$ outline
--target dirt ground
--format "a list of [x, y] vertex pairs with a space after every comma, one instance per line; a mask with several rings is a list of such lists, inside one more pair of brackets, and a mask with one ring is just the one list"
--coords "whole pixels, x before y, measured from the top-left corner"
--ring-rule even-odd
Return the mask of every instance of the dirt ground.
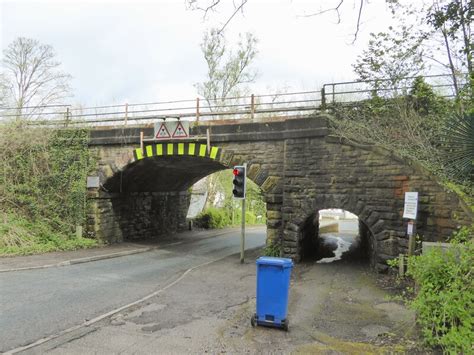
[[191, 271], [163, 292], [141, 304], [120, 312], [97, 323], [83, 327], [26, 352], [31, 353], [82, 354], [87, 353], [105, 354], [196, 353], [242, 353], [359, 354], [402, 353], [427, 353], [418, 346], [413, 313], [392, 299], [391, 293], [377, 285], [377, 275], [371, 272], [367, 264], [355, 261], [342, 261], [326, 264], [311, 262], [297, 264], [292, 273], [288, 311], [289, 331], [259, 326], [253, 328], [250, 323], [251, 316], [255, 311], [256, 259], [261, 251], [256, 249], [247, 255], [246, 263], [241, 266], [237, 254]]

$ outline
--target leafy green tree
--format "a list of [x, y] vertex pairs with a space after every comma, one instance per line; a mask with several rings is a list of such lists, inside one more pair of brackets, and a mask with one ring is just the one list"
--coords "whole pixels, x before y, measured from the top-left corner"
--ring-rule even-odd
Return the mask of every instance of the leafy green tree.
[[407, 97], [407, 102], [419, 115], [426, 116], [431, 114], [446, 115], [447, 113], [452, 107], [449, 102], [434, 92], [433, 88], [428, 84], [426, 82], [423, 77], [419, 76], [412, 82], [412, 87]]
[[415, 76], [421, 73], [424, 68], [423, 53], [421, 45], [424, 38], [421, 34], [416, 32], [413, 25], [403, 25], [399, 30], [390, 26], [388, 32], [371, 33], [368, 48], [359, 55], [357, 61], [353, 66], [355, 72], [360, 80], [368, 80], [372, 81], [371, 86], [375, 92], [380, 89], [391, 89], [397, 94], [398, 88], [405, 78]]

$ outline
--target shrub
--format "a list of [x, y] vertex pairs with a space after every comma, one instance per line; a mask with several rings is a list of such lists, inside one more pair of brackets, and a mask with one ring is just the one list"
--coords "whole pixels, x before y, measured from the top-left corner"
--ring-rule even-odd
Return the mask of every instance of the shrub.
[[267, 244], [263, 251], [263, 255], [265, 256], [280, 257], [280, 253], [281, 249], [279, 243], [275, 241], [273, 241], [268, 244], [268, 246]]
[[219, 228], [223, 228], [230, 225], [230, 219], [228, 215], [225, 210], [215, 208], [211, 207], [204, 211], [199, 214], [195, 219], [195, 224], [199, 227], [209, 229]]
[[[417, 285], [418, 291], [414, 299], [408, 303], [418, 313], [417, 322], [421, 327], [422, 334], [428, 345], [435, 346], [441, 346], [446, 353], [469, 353], [473, 352], [474, 336], [474, 241], [472, 237], [473, 227], [469, 228], [464, 228], [458, 233], [459, 237], [467, 241], [463, 243], [455, 237], [451, 248], [443, 251], [439, 248], [434, 249], [426, 254], [409, 258], [408, 275], [413, 277]], [[467, 234], [471, 238], [466, 238]]]
[[257, 219], [254, 213], [250, 212], [251, 211], [246, 211], [245, 215], [246, 217], [246, 224], [256, 224]]

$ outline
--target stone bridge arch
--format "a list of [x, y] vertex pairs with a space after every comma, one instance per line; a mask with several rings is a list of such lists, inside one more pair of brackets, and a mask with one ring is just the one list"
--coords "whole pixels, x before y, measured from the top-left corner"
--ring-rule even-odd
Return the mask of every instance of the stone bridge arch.
[[[459, 226], [472, 223], [474, 219], [472, 211], [456, 195], [445, 188], [431, 175], [411, 162], [398, 158], [390, 152], [371, 146], [363, 146], [330, 135], [325, 118], [317, 116], [301, 119], [277, 120], [257, 123], [251, 122], [237, 124], [198, 126], [191, 129], [193, 139], [177, 142], [145, 142], [143, 153], [139, 147], [141, 129], [147, 137], [153, 135], [152, 127], [92, 131], [91, 149], [96, 149], [99, 157], [97, 172], [103, 187], [90, 190], [91, 211], [88, 223], [91, 231], [104, 240], [117, 241], [138, 236], [152, 237], [159, 231], [164, 234], [185, 228], [185, 213], [188, 201], [187, 189], [194, 181], [213, 172], [246, 162], [248, 166], [248, 176], [263, 190], [267, 206], [267, 240], [281, 243], [283, 255], [301, 260], [305, 224], [309, 216], [322, 209], [339, 208], [353, 212], [366, 224], [372, 235], [373, 263], [384, 270], [386, 260], [407, 250], [406, 221], [402, 217], [404, 192], [419, 191], [419, 216], [416, 229], [427, 241], [442, 241]], [[174, 184], [161, 185], [159, 171]], [[211, 148], [207, 151], [206, 130], [210, 130]], [[153, 214], [153, 210], [167, 211], [164, 216]], [[186, 166], [193, 166], [197, 173], [192, 175]], [[176, 165], [180, 161], [187, 162], [181, 170]], [[133, 206], [126, 211], [116, 206]], [[183, 176], [173, 175], [174, 170]]]
[[280, 234], [281, 222], [273, 220], [271, 209], [280, 209], [280, 204], [271, 204], [275, 199], [274, 194], [281, 195], [280, 177], [274, 176], [260, 161], [253, 159], [241, 149], [221, 143], [207, 147], [206, 143], [166, 141], [168, 142], [147, 142], [142, 149], [128, 144], [110, 147], [101, 147], [98, 152], [100, 161], [97, 173], [102, 183], [100, 187], [89, 193], [92, 206], [88, 223], [88, 230], [98, 238], [107, 242], [116, 242], [146, 238], [151, 239], [186, 229], [186, 215], [189, 204], [189, 188], [202, 178], [217, 171], [227, 169], [247, 162], [247, 176], [261, 188], [270, 211], [269, 216], [270, 220], [267, 232], [269, 238], [275, 238]]

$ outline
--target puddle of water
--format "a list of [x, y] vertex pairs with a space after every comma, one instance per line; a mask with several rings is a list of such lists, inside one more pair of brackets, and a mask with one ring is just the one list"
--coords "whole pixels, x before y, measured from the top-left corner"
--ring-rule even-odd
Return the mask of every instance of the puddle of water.
[[323, 258], [316, 262], [318, 263], [328, 263], [342, 259], [343, 254], [349, 250], [354, 241], [354, 238], [350, 236], [344, 236], [337, 234], [326, 234], [319, 237], [323, 239], [323, 243], [326, 245], [336, 244], [335, 250], [333, 250], [334, 255], [333, 257]]

